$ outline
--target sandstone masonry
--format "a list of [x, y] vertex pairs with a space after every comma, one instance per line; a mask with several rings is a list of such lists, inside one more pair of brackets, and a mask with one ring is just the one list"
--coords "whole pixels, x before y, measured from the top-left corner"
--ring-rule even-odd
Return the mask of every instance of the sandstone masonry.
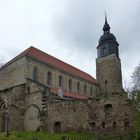
[[127, 98], [127, 93], [123, 90], [122, 83], [121, 64], [118, 49], [119, 44], [118, 44], [114, 35], [110, 31], [110, 27], [106, 20], [103, 29], [103, 34], [100, 39], [97, 49], [98, 53], [98, 57], [96, 60], [96, 73], [97, 81], [91, 76], [84, 72], [49, 55], [33, 47], [29, 48], [23, 52], [6, 64], [0, 69], [0, 131], [10, 131], [14, 130], [21, 131], [36, 131], [43, 130], [52, 132], [69, 131], [86, 131], [90, 132], [101, 131], [122, 131], [126, 128], [132, 128], [133, 122], [133, 117], [136, 110], [131, 100]]

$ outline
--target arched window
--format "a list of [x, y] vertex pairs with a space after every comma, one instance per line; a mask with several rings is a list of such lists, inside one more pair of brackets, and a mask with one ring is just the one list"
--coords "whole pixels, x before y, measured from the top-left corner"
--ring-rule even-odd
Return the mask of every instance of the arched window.
[[80, 92], [80, 84], [81, 83], [77, 82], [77, 92]]
[[87, 87], [88, 86], [84, 85], [84, 92], [86, 95], [87, 91]]
[[72, 81], [73, 80], [69, 79], [69, 89], [71, 92], [72, 88]]
[[52, 73], [49, 71], [47, 74], [47, 85], [51, 85], [52, 83]]
[[94, 88], [90, 87], [90, 96], [92, 96], [93, 89]]
[[37, 81], [38, 79], [38, 68], [36, 67], [34, 67], [33, 71], [32, 75], [33, 73], [33, 80]]
[[63, 78], [60, 74], [59, 79], [59, 87], [62, 87], [63, 85]]

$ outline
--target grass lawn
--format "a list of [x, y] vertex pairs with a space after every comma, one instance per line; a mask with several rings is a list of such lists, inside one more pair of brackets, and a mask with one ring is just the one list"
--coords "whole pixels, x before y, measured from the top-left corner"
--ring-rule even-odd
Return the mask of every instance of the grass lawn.
[[53, 134], [41, 132], [11, 132], [9, 136], [10, 137], [6, 137], [5, 133], [0, 133], [0, 140], [62, 140], [60, 139], [64, 136], [70, 136], [70, 137], [74, 136], [81, 137], [85, 137], [91, 135], [94, 139], [94, 135], [92, 134], [81, 133], [75, 132], [64, 133], [58, 134]]

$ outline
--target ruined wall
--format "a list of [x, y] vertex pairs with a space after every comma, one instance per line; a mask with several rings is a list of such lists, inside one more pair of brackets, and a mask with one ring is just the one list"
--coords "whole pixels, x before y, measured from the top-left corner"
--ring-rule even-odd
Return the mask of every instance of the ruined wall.
[[129, 126], [132, 126], [133, 124], [134, 115], [136, 111], [135, 107], [132, 101], [126, 98], [126, 96], [122, 95], [126, 93], [115, 93], [110, 96], [105, 95], [101, 97], [97, 103], [93, 105], [93, 109], [95, 110], [95, 119], [93, 116], [93, 122], [97, 123], [96, 124], [96, 129], [104, 130], [108, 130], [108, 131], [112, 130], [116, 130], [120, 131], [124, 129], [126, 127], [125, 124], [127, 120]]
[[[25, 84], [21, 84], [23, 85], [19, 85], [8, 89], [0, 92], [1, 93], [0, 98], [1, 98], [0, 101], [0, 121], [1, 119], [3, 124], [0, 125], [0, 131], [5, 131], [6, 127], [4, 126], [7, 120], [6, 119], [5, 111], [6, 113], [7, 111], [9, 119], [8, 124], [9, 131], [10, 130], [16, 130], [20, 131], [23, 130], [24, 110], [25, 101], [24, 103], [25, 91]], [[4, 102], [4, 105], [1, 103]], [[2, 107], [5, 106], [5, 108]]]
[[[109, 56], [107, 61], [106, 58], [102, 58], [103, 61], [98, 60], [97, 65], [98, 69], [97, 73], [101, 86], [103, 90], [102, 93], [107, 92], [99, 96], [93, 100], [67, 100], [53, 99], [57, 97], [45, 95], [46, 99], [44, 102], [44, 97], [43, 92], [47, 85], [47, 73], [50, 71], [52, 74], [52, 86], [58, 89], [58, 79], [61, 74], [64, 79], [63, 84], [63, 88], [65, 91], [69, 91], [68, 84], [69, 79], [72, 79], [73, 85], [71, 92], [77, 92], [77, 88], [76, 85], [79, 81], [81, 85], [81, 94], [85, 94], [83, 89], [84, 85], [87, 85], [87, 91], [86, 95], [90, 95], [90, 87], [93, 87], [93, 97], [96, 93], [96, 86], [91, 83], [90, 82], [65, 72], [48, 65], [35, 60], [28, 57], [24, 57], [9, 65], [0, 71], [0, 94], [1, 92], [0, 101], [0, 129], [2, 132], [4, 125], [1, 123], [4, 122], [3, 106], [3, 102], [8, 107], [9, 119], [9, 126], [10, 130], [22, 130], [35, 131], [40, 128], [42, 122], [41, 114], [45, 103], [47, 116], [46, 117], [46, 126], [48, 130], [52, 132], [61, 131], [70, 131], [74, 130], [81, 131], [88, 131], [107, 130], [109, 131], [115, 129], [121, 130], [128, 125], [132, 126], [133, 115], [135, 111], [135, 107], [133, 106], [132, 102], [127, 99], [125, 93], [119, 91], [121, 88], [121, 71], [120, 64], [119, 60], [114, 57], [114, 55]], [[29, 82], [26, 78], [32, 79], [33, 69], [36, 66], [38, 69], [38, 80]], [[107, 78], [107, 84], [104, 83]]]
[[[133, 119], [135, 111], [135, 107], [132, 102], [124, 96], [120, 94], [117, 93], [111, 96], [105, 96], [95, 100], [88, 100], [82, 101], [78, 100], [74, 101], [64, 101], [56, 103], [50, 103], [48, 106], [48, 127], [49, 131], [54, 132], [59, 128], [62, 131], [76, 130], [77, 131], [92, 131], [90, 132], [97, 131], [105, 131], [109, 132], [110, 131], [114, 131], [114, 130], [119, 132], [124, 130], [125, 128], [132, 127], [133, 125]], [[59, 126], [55, 125], [59, 123]]]
[[23, 124], [24, 116], [23, 118], [24, 114], [25, 102], [24, 97], [25, 99], [25, 84], [17, 86], [13, 88], [12, 88], [8, 94], [7, 94], [9, 101], [9, 113], [10, 121], [9, 126], [10, 130], [14, 130], [19, 131], [23, 130]]
[[[30, 93], [25, 92], [26, 86], [22, 85], [15, 87], [2, 93], [1, 95], [5, 103], [7, 102], [9, 113], [10, 121], [9, 126], [10, 130], [18, 130], [35, 131], [39, 129], [41, 125], [41, 113], [45, 102], [46, 106], [46, 126], [47, 130], [51, 132], [68, 131], [112, 131], [116, 130], [120, 131], [124, 129], [127, 125], [132, 126], [133, 120], [133, 116], [135, 112], [135, 107], [132, 102], [123, 95], [124, 93], [113, 93], [110, 97], [105, 94], [100, 97], [96, 98], [93, 100], [68, 100], [60, 99], [56, 97], [50, 96], [46, 94], [47, 100], [43, 101], [43, 90], [42, 86], [31, 82], [28, 86], [30, 85]], [[2, 111], [0, 107], [0, 130], [2, 130]], [[4, 100], [8, 100], [8, 102]]]
[[56, 131], [56, 124], [59, 123], [60, 125], [59, 131], [77, 131], [88, 130], [88, 123], [89, 117], [88, 115], [89, 111], [88, 104], [87, 106], [86, 101], [81, 101], [75, 100], [77, 101], [64, 101], [56, 103], [50, 103], [48, 106], [48, 127], [49, 131], [54, 132]]

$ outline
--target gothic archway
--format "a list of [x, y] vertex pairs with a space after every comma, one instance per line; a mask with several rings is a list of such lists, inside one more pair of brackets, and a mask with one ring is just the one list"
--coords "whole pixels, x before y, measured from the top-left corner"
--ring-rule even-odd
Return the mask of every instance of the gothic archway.
[[7, 108], [5, 103], [3, 99], [2, 98], [1, 96], [0, 99], [0, 132], [5, 132], [8, 128], [8, 124], [10, 123], [6, 121], [10, 121], [9, 120], [7, 112]]
[[39, 121], [40, 113], [40, 109], [36, 104], [32, 104], [28, 106], [27, 106], [25, 110], [24, 121], [24, 130], [29, 131], [36, 131], [40, 126], [40, 119]]
[[14, 131], [22, 131], [23, 129], [23, 121], [20, 108], [16, 105], [15, 104], [11, 104], [10, 107], [10, 129]]

